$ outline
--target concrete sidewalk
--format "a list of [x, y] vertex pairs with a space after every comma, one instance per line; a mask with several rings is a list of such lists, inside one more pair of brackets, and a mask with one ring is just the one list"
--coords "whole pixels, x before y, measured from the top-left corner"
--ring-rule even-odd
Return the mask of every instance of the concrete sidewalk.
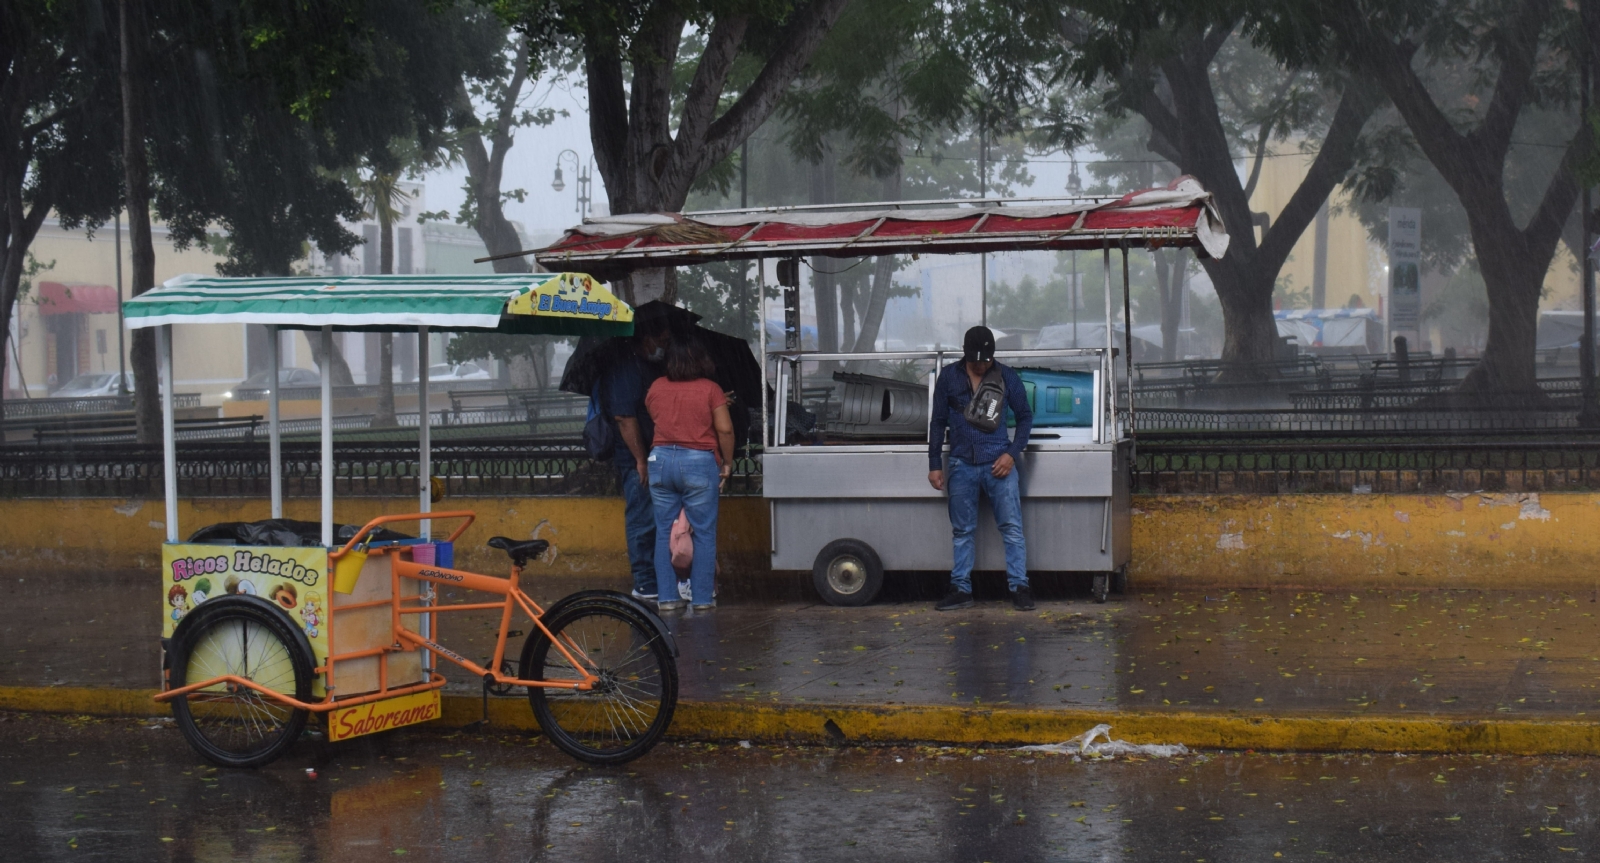
[[[1281, 733], [1253, 745], [1247, 731], [1264, 723], [1332, 723], [1345, 731], [1289, 741], [1351, 741], [1348, 729], [1367, 726], [1473, 737], [1472, 723], [1512, 722], [1527, 735], [1561, 724], [1567, 737], [1554, 751], [1588, 751], [1600, 745], [1589, 717], [1600, 717], [1600, 605], [1593, 594], [1497, 591], [1361, 592], [1216, 591], [1139, 594], [1097, 606], [1082, 596], [1042, 597], [1036, 612], [1021, 613], [996, 600], [971, 610], [938, 614], [926, 600], [844, 609], [809, 603], [727, 603], [712, 612], [667, 614], [679, 642], [684, 717], [701, 715], [708, 736], [783, 736], [786, 726], [821, 735], [824, 714], [863, 717], [854, 736], [960, 740], [982, 737], [986, 723], [1016, 739], [1050, 738], [1058, 716], [1064, 729], [1096, 717], [1181, 737], [1185, 728], [1234, 728], [1239, 745], [1273, 748]], [[68, 691], [156, 688], [160, 601], [152, 575], [141, 572], [18, 575], [0, 617], [0, 690], [33, 694], [0, 699], [0, 707], [51, 709], [47, 687], [61, 690], [61, 710], [91, 710]], [[473, 659], [489, 655], [495, 618], [465, 614], [446, 616], [441, 642]], [[533, 593], [544, 601], [596, 582], [553, 578], [534, 581]], [[476, 709], [477, 682], [447, 667], [463, 709]], [[495, 719], [529, 711], [519, 698], [496, 701]], [[1374, 731], [1375, 748], [1401, 748], [1402, 738]]]

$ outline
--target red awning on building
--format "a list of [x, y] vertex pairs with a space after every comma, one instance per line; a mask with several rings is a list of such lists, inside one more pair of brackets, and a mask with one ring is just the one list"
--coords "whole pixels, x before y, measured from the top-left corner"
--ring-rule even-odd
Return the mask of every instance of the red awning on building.
[[556, 244], [532, 253], [545, 268], [599, 271], [690, 265], [707, 261], [809, 255], [848, 257], [893, 254], [947, 254], [1035, 250], [1097, 249], [1108, 243], [1113, 247], [1195, 247], [1200, 254], [1221, 258], [1230, 239], [1210, 195], [1191, 177], [1181, 177], [1166, 188], [1140, 191], [1119, 197], [962, 201], [930, 201], [764, 209], [680, 214], [637, 214], [594, 218], [568, 231]]
[[118, 300], [116, 288], [106, 285], [54, 282], [39, 282], [37, 294], [37, 303], [41, 315], [54, 315], [79, 313], [90, 314], [116, 313]]

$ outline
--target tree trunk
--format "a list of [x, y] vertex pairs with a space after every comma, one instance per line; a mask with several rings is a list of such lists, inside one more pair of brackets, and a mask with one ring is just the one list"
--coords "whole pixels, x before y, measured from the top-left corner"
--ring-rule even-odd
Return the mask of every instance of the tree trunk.
[[[838, 325], [839, 295], [834, 273], [839, 268], [837, 260], [815, 254], [810, 260], [816, 319], [818, 350], [824, 353], [836, 353], [840, 346]], [[819, 162], [810, 166], [810, 203], [814, 205], [833, 203], [835, 189], [832, 151], [826, 151]]]
[[[393, 374], [394, 356], [394, 333], [384, 332], [380, 334], [379, 356], [380, 360], [379, 393], [372, 426], [380, 428], [392, 428], [398, 426], [395, 404], [395, 383]], [[393, 274], [393, 225], [385, 218], [380, 218], [380, 274]]]
[[1159, 291], [1160, 313], [1160, 325], [1163, 343], [1162, 348], [1164, 362], [1175, 362], [1179, 354], [1179, 332], [1184, 294], [1187, 289], [1187, 263], [1184, 250], [1154, 251], [1155, 265]]
[[[1536, 362], [1538, 306], [1548, 265], [1541, 267], [1522, 250], [1521, 234], [1483, 234], [1474, 223], [1472, 232], [1474, 249], [1485, 284], [1489, 307], [1488, 337], [1480, 362], [1462, 382], [1458, 390], [1478, 402], [1492, 404], [1505, 401], [1520, 403], [1530, 397], [1541, 402], [1543, 393], [1538, 387]], [[1477, 221], [1469, 210], [1469, 223]]]
[[[143, 5], [134, 0], [124, 0], [118, 4], [121, 51], [120, 82], [123, 110], [123, 158], [125, 173], [125, 197], [128, 219], [131, 267], [131, 294], [136, 297], [154, 287], [155, 259], [150, 219], [151, 191], [145, 141], [145, 110], [142, 86], [144, 40], [143, 31]], [[130, 361], [135, 383], [134, 405], [137, 440], [142, 443], [160, 443], [162, 422], [155, 333], [150, 327], [132, 331]], [[175, 388], [177, 373], [174, 367], [168, 385]]]
[[[20, 160], [21, 164], [9, 163], [0, 167], [0, 182], [4, 183], [4, 233], [0, 235], [0, 247], [4, 253], [0, 258], [0, 351], [8, 351], [0, 361], [0, 370], [8, 367], [16, 355], [15, 350], [8, 350], [11, 323], [16, 307], [28, 249], [50, 208], [50, 194], [42, 189], [35, 190], [32, 207], [25, 208], [23, 202], [23, 186], [26, 176], [26, 160]], [[8, 382], [0, 381], [0, 409], [3, 409], [4, 390]]]
[[[1218, 379], [1224, 381], [1259, 379], [1271, 373], [1271, 365], [1280, 343], [1271, 302], [1272, 288], [1276, 270], [1266, 274], [1259, 272], [1241, 274], [1224, 270], [1226, 282], [1220, 280], [1208, 260], [1207, 270], [1216, 286], [1225, 324], [1222, 358], [1225, 362], [1239, 364], [1220, 373]], [[1253, 275], [1257, 278], [1253, 285], [1240, 275]], [[1229, 288], [1224, 291], [1222, 284], [1228, 284]]]
[[509, 376], [509, 386], [513, 389], [533, 389], [542, 387], [540, 377], [535, 359], [532, 355], [525, 353], [518, 353], [510, 356], [507, 364]]
[[[852, 281], [838, 280], [838, 289], [840, 300], [840, 320], [839, 343], [844, 350], [855, 343], [856, 308], [858, 299], [858, 286]], [[835, 264], [841, 268], [857, 265], [863, 259], [851, 259]]]
[[331, 361], [324, 355], [320, 333], [312, 333], [308, 341], [313, 359], [319, 370], [326, 368], [331, 368], [332, 385], [337, 386], [354, 386], [353, 376], [337, 339], [333, 340]]
[[[495, 113], [488, 134], [489, 146], [485, 147], [483, 136], [476, 131], [479, 126], [465, 80], [457, 87], [458, 109], [474, 131], [463, 138], [462, 155], [468, 174], [468, 185], [474, 200], [477, 218], [471, 226], [483, 241], [490, 256], [506, 254], [522, 250], [522, 239], [505, 215], [501, 195], [504, 162], [512, 144], [519, 100], [529, 72], [529, 49], [526, 37], [519, 39], [511, 77], [496, 98]], [[530, 257], [512, 257], [493, 261], [492, 266], [497, 273], [533, 272], [534, 266]]]
[[[612, 214], [680, 211], [697, 179], [732, 153], [769, 118], [851, 0], [813, 0], [795, 4], [784, 31], [763, 43], [771, 48], [752, 52], [745, 39], [751, 16], [730, 12], [696, 24], [705, 41], [685, 92], [676, 88], [685, 21], [677, 6], [665, 0], [654, 0], [643, 14], [644, 22], [625, 46], [615, 35], [590, 35], [583, 44], [592, 143]], [[720, 112], [736, 60], [759, 55], [765, 58], [731, 104]], [[681, 110], [674, 110], [674, 98], [682, 98]], [[678, 117], [676, 134], [671, 124]]]
[[1127, 77], [1120, 84], [1133, 96], [1136, 110], [1151, 124], [1150, 149], [1195, 178], [1212, 194], [1230, 234], [1230, 245], [1224, 258], [1201, 261], [1216, 288], [1224, 316], [1225, 334], [1222, 359], [1228, 364], [1218, 379], [1258, 380], [1274, 374], [1273, 360], [1279, 343], [1271, 303], [1272, 285], [1294, 246], [1328, 196], [1353, 165], [1360, 130], [1382, 101], [1375, 88], [1362, 79], [1349, 84], [1341, 94], [1323, 142], [1303, 180], [1257, 242], [1246, 183], [1237, 170], [1211, 79], [1211, 62], [1234, 29], [1230, 23], [1199, 31], [1190, 29], [1172, 35], [1175, 48], [1159, 65], [1159, 82]]
[[[874, 350], [893, 285], [893, 276], [896, 270], [896, 256], [879, 256], [875, 261], [870, 292], [854, 347], [854, 352], [870, 352]], [[902, 194], [902, 172], [898, 166], [895, 171], [883, 179], [883, 195], [885, 201], [899, 201]]]

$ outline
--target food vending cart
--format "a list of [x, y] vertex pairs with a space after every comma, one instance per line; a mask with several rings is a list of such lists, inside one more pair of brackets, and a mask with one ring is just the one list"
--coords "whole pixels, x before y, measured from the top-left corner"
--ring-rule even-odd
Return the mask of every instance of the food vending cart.
[[[1103, 345], [1052, 350], [1001, 350], [997, 358], [1020, 369], [1035, 415], [1034, 433], [1020, 465], [1029, 570], [1091, 572], [1096, 600], [1121, 587], [1131, 553], [1129, 479], [1134, 452], [1132, 404], [1127, 402], [1130, 347], [1125, 327], [1119, 346], [1113, 319], [1112, 252], [1121, 253], [1122, 310], [1129, 312], [1127, 252], [1132, 248], [1189, 247], [1214, 258], [1225, 254], [1228, 238], [1210, 195], [1193, 178], [1182, 177], [1165, 187], [1114, 197], [925, 201], [733, 210], [683, 214], [639, 214], [590, 219], [535, 255], [546, 268], [580, 267], [608, 279], [654, 269], [733, 260], [759, 260], [761, 297], [768, 282], [767, 259], [776, 259], [785, 323], [786, 343], [769, 352], [764, 324], [759, 330], [773, 402], [764, 405], [763, 490], [769, 505], [772, 568], [811, 571], [818, 594], [835, 605], [869, 603], [881, 587], [884, 570], [949, 570], [953, 556], [944, 494], [927, 484], [927, 429], [934, 381], [942, 365], [959, 360], [960, 352], [940, 350], [825, 354], [800, 350], [798, 273], [801, 256], [844, 258], [897, 254], [960, 254], [1036, 250], [1100, 251], [1105, 264]], [[978, 521], [977, 568], [1003, 569], [1003, 545], [987, 512]]]
[[[180, 277], [124, 303], [128, 328], [156, 328], [162, 400], [165, 516], [161, 574], [163, 679], [158, 701], [168, 702], [187, 741], [205, 758], [223, 766], [252, 767], [272, 761], [297, 739], [312, 715], [325, 719], [328, 739], [335, 741], [439, 718], [443, 677], [435, 667], [439, 658], [467, 669], [488, 693], [526, 687], [534, 715], [552, 742], [578, 759], [607, 765], [627, 761], [649, 750], [669, 726], [677, 697], [676, 647], [653, 609], [620, 592], [583, 590], [542, 609], [517, 584], [521, 571], [549, 545], [544, 540], [492, 537], [485, 543], [508, 554], [509, 577], [482, 575], [454, 568], [454, 549], [475, 516], [471, 511], [432, 511], [427, 335], [433, 331], [626, 335], [632, 332], [632, 310], [586, 274], [525, 274], [247, 279]], [[173, 407], [173, 324], [264, 324], [270, 328], [269, 456], [271, 521], [206, 527], [185, 541], [178, 522], [180, 481]], [[332, 375], [328, 365], [335, 330], [416, 332], [419, 337], [418, 510], [379, 517], [359, 527], [335, 525]], [[283, 521], [277, 330], [298, 328], [321, 343], [320, 525]], [[436, 622], [442, 613], [497, 611], [500, 625], [492, 659], [481, 666], [442, 645]], [[519, 659], [510, 659], [510, 624], [519, 615], [530, 621]], [[440, 602], [438, 586], [489, 595], [489, 602]], [[434, 521], [451, 523], [449, 535], [435, 537]], [[416, 537], [392, 531], [390, 525], [418, 530]]]

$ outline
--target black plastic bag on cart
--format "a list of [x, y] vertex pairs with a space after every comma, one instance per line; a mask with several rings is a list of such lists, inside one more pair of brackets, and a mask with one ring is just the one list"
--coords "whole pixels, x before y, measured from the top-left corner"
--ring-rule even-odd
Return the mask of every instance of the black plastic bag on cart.
[[[187, 542], [205, 544], [259, 546], [319, 546], [321, 542], [321, 523], [288, 519], [269, 519], [255, 522], [224, 522], [201, 528], [190, 535]], [[368, 533], [369, 540], [379, 542], [412, 539], [410, 535], [380, 527]], [[335, 543], [341, 545], [357, 534], [360, 525], [334, 524]]]

